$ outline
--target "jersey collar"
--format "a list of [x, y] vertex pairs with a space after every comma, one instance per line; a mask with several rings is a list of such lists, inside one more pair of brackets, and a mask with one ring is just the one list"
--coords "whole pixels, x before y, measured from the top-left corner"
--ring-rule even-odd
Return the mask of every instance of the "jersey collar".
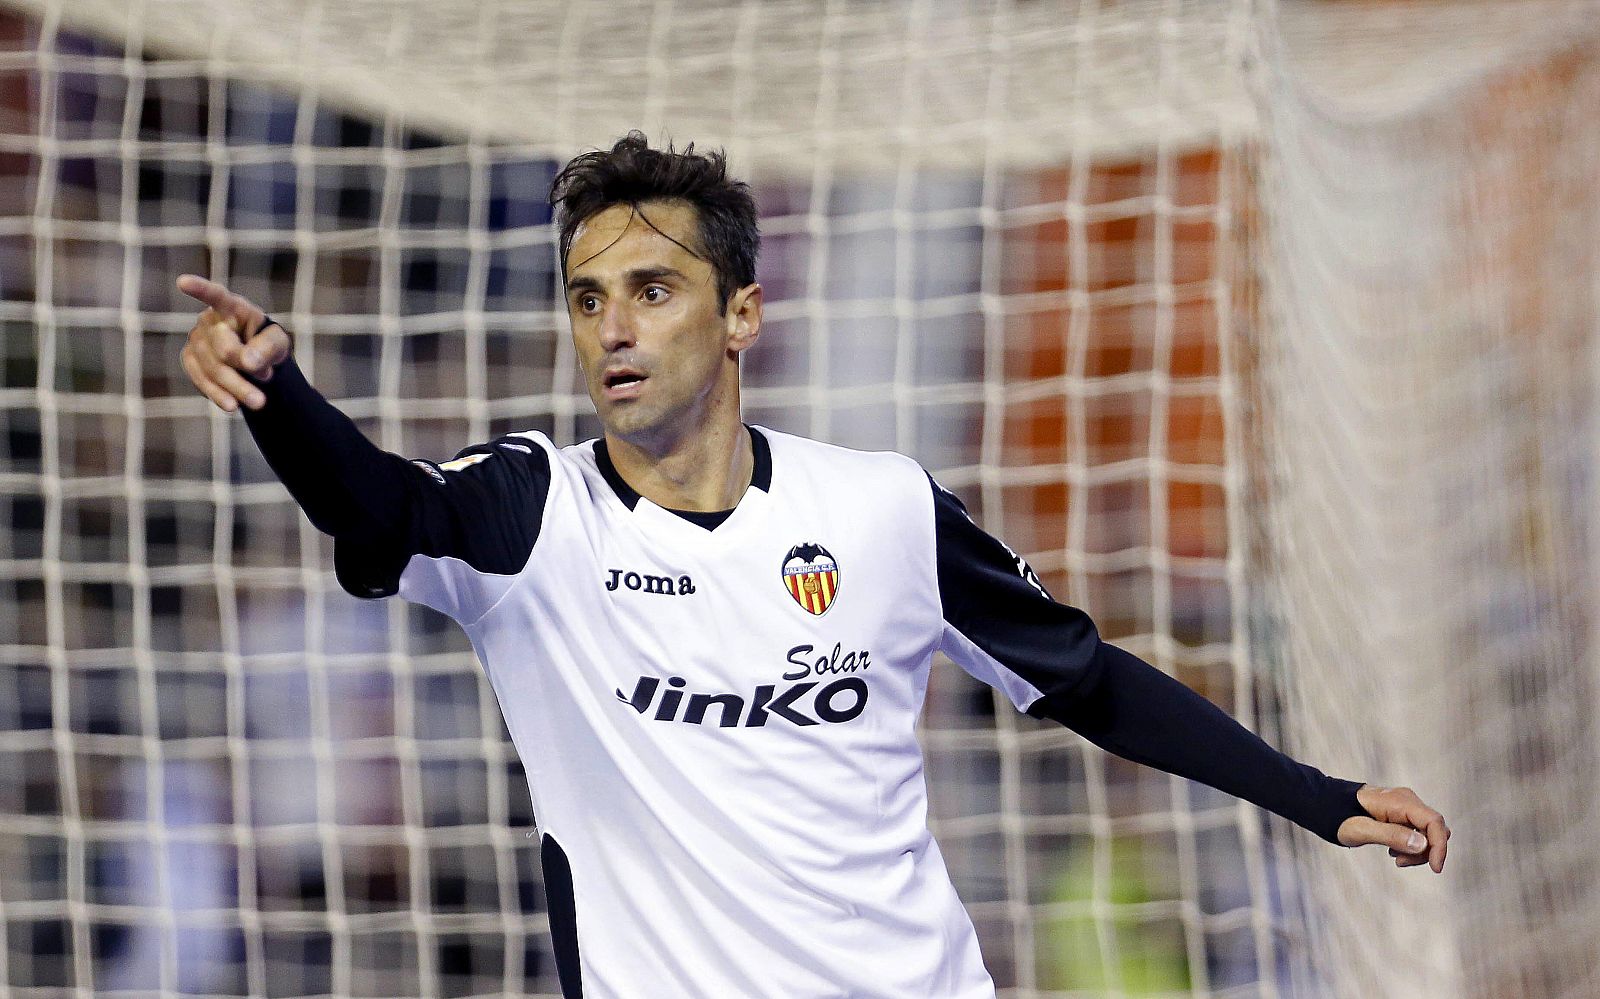
[[[601, 437], [594, 443], [594, 453], [598, 469], [602, 476], [618, 497], [629, 510], [634, 510], [642, 497], [622, 477], [615, 467], [610, 457], [605, 439]], [[751, 439], [753, 454], [753, 465], [751, 487], [770, 493], [772, 475], [772, 462], [770, 446], [764, 435], [753, 427], [745, 425]], [[700, 524], [710, 529], [715, 525]]]

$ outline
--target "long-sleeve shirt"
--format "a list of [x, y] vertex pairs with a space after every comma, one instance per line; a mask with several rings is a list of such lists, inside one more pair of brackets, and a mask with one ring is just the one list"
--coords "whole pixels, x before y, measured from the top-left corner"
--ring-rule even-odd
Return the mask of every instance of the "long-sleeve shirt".
[[848, 450], [752, 426], [753, 483], [734, 509], [711, 515], [665, 510], [641, 496], [617, 473], [602, 439], [560, 449], [538, 433], [512, 434], [467, 449], [445, 464], [410, 460], [379, 450], [310, 386], [291, 359], [263, 386], [269, 403], [246, 418], [266, 458], [317, 527], [335, 537], [339, 581], [356, 596], [400, 594], [451, 615], [466, 629], [488, 673], [527, 771], [539, 824], [562, 987], [570, 995], [772, 995], [991, 996], [974, 935], [927, 830], [922, 760], [914, 732], [933, 654], [939, 650], [1032, 715], [1056, 720], [1117, 755], [1212, 785], [1271, 810], [1334, 842], [1342, 820], [1361, 813], [1354, 782], [1333, 779], [1280, 753], [1182, 684], [1101, 638], [1087, 614], [1052, 599], [1025, 561], [978, 527], [955, 498], [905, 456]]

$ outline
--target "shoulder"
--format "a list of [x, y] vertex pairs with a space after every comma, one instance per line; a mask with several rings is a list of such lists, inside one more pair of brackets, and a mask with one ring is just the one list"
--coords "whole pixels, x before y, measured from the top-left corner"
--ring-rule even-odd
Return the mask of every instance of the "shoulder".
[[547, 454], [552, 447], [544, 435], [536, 431], [511, 432], [484, 442], [467, 445], [460, 449], [451, 460], [440, 462], [417, 459], [417, 463], [431, 466], [446, 471], [458, 471], [481, 464], [491, 457], [504, 456], [511, 462], [538, 463], [548, 460], [537, 456], [542, 452]]
[[781, 502], [828, 512], [833, 517], [842, 518], [883, 539], [901, 538], [920, 545], [931, 541], [934, 517], [933, 492], [928, 474], [916, 460], [895, 451], [865, 451], [758, 428], [768, 438], [772, 451], [773, 487]]
[[926, 474], [915, 460], [898, 452], [859, 450], [756, 426], [757, 430], [766, 437], [772, 449], [775, 466], [787, 463], [809, 470], [831, 470], [833, 474], [867, 476], [876, 479], [917, 482], [926, 482]]
[[533, 431], [508, 434], [463, 448], [450, 460], [441, 462], [415, 458], [411, 463], [423, 470], [440, 485], [510, 483], [543, 484], [549, 481], [551, 465], [549, 442], [543, 435]]
[[600, 438], [592, 438], [562, 447], [557, 447], [542, 435], [539, 435], [545, 446], [549, 447], [554, 457], [561, 463], [580, 469], [595, 469], [598, 465], [595, 450]]

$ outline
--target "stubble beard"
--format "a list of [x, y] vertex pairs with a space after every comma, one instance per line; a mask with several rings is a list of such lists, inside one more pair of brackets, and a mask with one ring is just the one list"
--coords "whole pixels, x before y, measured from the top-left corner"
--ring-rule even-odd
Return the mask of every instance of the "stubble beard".
[[[714, 385], [708, 389], [676, 401], [636, 399], [611, 402], [609, 411], [602, 411], [601, 422], [608, 434], [647, 450], [665, 451], [697, 432], [715, 407], [718, 387]], [[655, 389], [666, 389], [666, 385], [655, 385]]]

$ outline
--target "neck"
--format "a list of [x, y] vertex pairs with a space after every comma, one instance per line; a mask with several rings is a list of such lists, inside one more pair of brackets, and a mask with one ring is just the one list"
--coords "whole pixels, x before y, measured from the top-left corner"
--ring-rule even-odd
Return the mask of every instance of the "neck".
[[735, 406], [692, 431], [669, 440], [630, 441], [607, 431], [605, 437], [610, 458], [618, 473], [639, 495], [664, 508], [683, 511], [710, 512], [735, 508], [751, 481], [755, 460], [749, 437]]

